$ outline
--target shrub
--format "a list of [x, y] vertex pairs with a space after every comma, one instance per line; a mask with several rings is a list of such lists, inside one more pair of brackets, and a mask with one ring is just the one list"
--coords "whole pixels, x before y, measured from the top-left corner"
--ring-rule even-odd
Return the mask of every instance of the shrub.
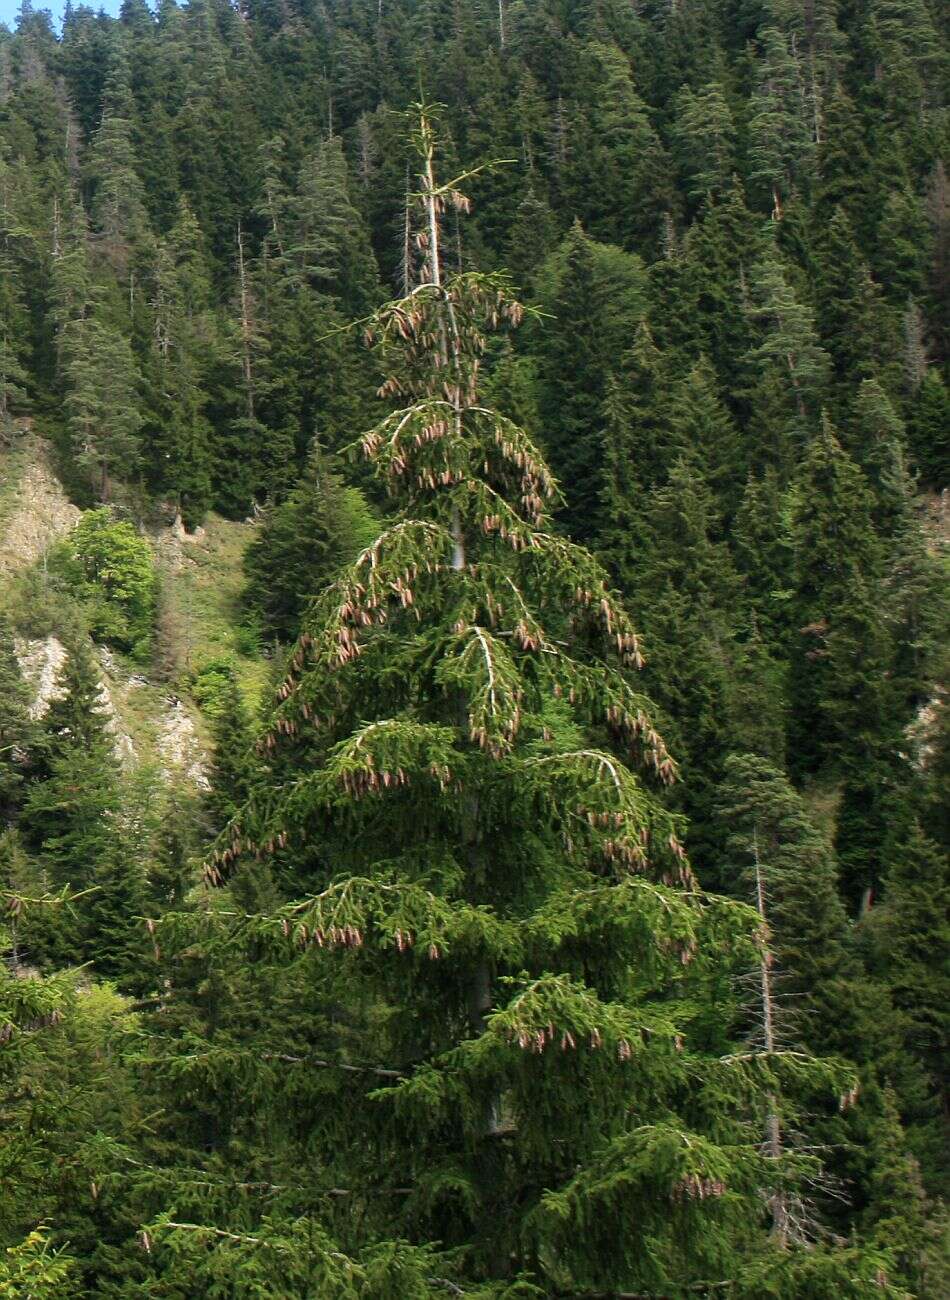
[[196, 668], [191, 678], [191, 690], [193, 697], [206, 716], [213, 719], [219, 716], [224, 709], [226, 701], [235, 680], [234, 663], [230, 657], [222, 655], [210, 658]]
[[149, 653], [156, 605], [157, 581], [150, 544], [128, 522], [115, 520], [109, 507], [85, 513], [75, 530], [50, 553], [50, 568], [62, 577], [73, 595], [87, 607], [92, 637], [130, 653], [139, 660], [145, 660]]

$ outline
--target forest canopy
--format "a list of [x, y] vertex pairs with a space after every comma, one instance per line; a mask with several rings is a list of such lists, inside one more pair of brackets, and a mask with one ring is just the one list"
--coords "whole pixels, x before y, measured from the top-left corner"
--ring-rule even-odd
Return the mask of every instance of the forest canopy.
[[118, 17], [68, 3], [61, 25], [28, 1], [0, 33], [0, 1297], [325, 1298], [937, 1300], [950, 1291], [947, 1136], [950, 534], [950, 27], [934, 0], [643, 0], [324, 0], [123, 0]]

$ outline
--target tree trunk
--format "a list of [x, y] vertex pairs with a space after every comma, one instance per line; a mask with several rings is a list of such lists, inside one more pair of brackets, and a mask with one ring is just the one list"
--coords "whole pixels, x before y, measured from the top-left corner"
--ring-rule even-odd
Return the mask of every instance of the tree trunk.
[[[767, 1053], [773, 1053], [776, 1047], [771, 969], [771, 953], [767, 946], [762, 953], [760, 961], [760, 990], [765, 1046]], [[781, 1129], [776, 1097], [770, 1093], [767, 1098], [766, 1143], [769, 1156], [778, 1163], [783, 1152]], [[778, 1191], [772, 1194], [769, 1201], [772, 1218], [772, 1236], [784, 1248], [788, 1241], [789, 1216], [787, 1198], [784, 1192]], [[757, 829], [754, 833], [754, 854], [757, 910], [763, 925], [767, 926], [767, 906], [764, 880], [759, 856]]]

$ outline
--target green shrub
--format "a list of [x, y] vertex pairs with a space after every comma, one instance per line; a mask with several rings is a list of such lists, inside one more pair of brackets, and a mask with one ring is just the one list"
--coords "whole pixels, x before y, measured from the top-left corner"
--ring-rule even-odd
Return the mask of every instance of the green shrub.
[[137, 659], [146, 660], [150, 650], [157, 594], [157, 579], [150, 545], [129, 522], [116, 520], [108, 507], [85, 513], [75, 529], [50, 552], [49, 568], [63, 579], [71, 594], [85, 605], [93, 638], [130, 653]]
[[230, 657], [223, 655], [210, 658], [193, 671], [191, 678], [191, 693], [205, 715], [210, 718], [215, 718], [222, 712], [235, 678], [235, 667]]

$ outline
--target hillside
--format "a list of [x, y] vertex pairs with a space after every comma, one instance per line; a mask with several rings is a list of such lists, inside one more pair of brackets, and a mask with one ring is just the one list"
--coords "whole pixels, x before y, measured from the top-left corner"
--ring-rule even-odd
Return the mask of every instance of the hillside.
[[[200, 789], [207, 789], [208, 726], [192, 688], [210, 664], [229, 663], [251, 702], [259, 699], [268, 670], [261, 654], [242, 652], [242, 556], [254, 529], [212, 516], [194, 535], [172, 525], [147, 530], [160, 579], [166, 624], [150, 664], [133, 663], [103, 646], [97, 650], [103, 710], [108, 715], [117, 758], [125, 765], [157, 764], [168, 780], [182, 777]], [[50, 547], [68, 537], [84, 513], [70, 501], [56, 474], [49, 446], [40, 438], [24, 431], [3, 458], [4, 501], [0, 516], [0, 607], [6, 611], [16, 638], [17, 658], [32, 697], [29, 711], [40, 719], [57, 693], [57, 678], [66, 657], [55, 608], [42, 619], [35, 608], [24, 607], [22, 587], [32, 573], [41, 572]], [[51, 629], [35, 636], [45, 621]]]
[[950, 102], [950, 25], [936, 0], [452, 0], [124, 0], [118, 18], [68, 5], [60, 28], [27, 2], [0, 43], [0, 1295], [79, 1300], [518, 1298], [573, 1300], [941, 1300], [950, 1290], [947, 1069], [950, 925]]

